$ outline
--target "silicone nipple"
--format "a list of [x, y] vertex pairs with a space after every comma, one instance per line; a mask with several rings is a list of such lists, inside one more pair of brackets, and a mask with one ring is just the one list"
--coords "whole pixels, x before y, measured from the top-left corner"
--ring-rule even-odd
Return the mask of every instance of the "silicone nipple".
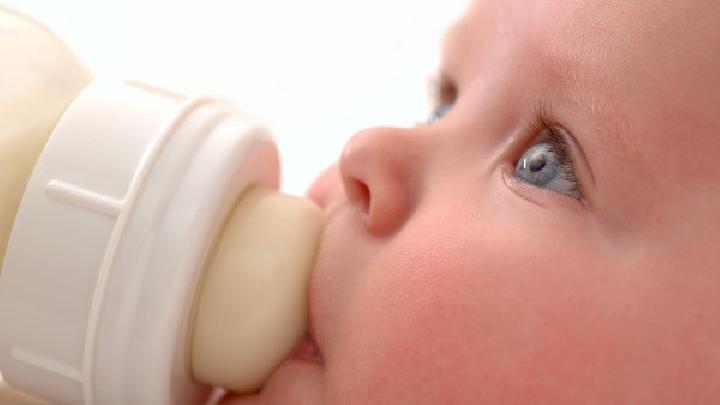
[[289, 355], [293, 347], [304, 333], [306, 326], [308, 276], [313, 265], [322, 226], [322, 213], [316, 206], [304, 199], [258, 188], [252, 188], [243, 194], [228, 221], [207, 267], [195, 301], [195, 319], [190, 335], [190, 350], [192, 374], [198, 381], [236, 391], [250, 391], [259, 388], [281, 361]]

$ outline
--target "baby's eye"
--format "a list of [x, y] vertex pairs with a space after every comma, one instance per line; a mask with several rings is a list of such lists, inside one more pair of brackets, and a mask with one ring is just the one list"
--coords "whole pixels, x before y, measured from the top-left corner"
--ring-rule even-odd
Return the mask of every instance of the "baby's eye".
[[429, 95], [434, 105], [433, 111], [427, 119], [425, 123], [428, 125], [432, 124], [442, 119], [453, 107], [458, 97], [458, 89], [455, 83], [447, 73], [441, 72], [429, 80]]
[[561, 135], [552, 136], [548, 139], [542, 140], [527, 149], [516, 165], [515, 172], [517, 178], [536, 187], [544, 188], [579, 199], [581, 198], [578, 183], [572, 163], [566, 151], [567, 147]]
[[430, 116], [426, 119], [426, 124], [430, 124], [434, 123], [438, 121], [446, 115], [452, 108], [454, 104], [454, 101], [446, 101], [439, 103]]

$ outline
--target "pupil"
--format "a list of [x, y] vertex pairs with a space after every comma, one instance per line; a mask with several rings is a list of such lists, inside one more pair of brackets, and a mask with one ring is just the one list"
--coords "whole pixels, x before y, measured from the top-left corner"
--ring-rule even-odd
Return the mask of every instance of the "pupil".
[[537, 172], [541, 170], [545, 167], [546, 163], [544, 156], [539, 156], [541, 157], [533, 157], [529, 162], [528, 167], [531, 172]]

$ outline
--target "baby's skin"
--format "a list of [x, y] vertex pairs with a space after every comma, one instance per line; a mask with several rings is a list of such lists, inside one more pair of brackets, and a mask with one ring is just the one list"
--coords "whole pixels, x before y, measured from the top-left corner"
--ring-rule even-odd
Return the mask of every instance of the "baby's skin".
[[720, 398], [720, 69], [720, 3], [716, 0], [567, 0], [484, 0], [474, 2], [446, 37], [438, 96], [439, 109], [429, 124], [408, 128], [369, 128], [351, 137], [337, 164], [321, 175], [309, 193], [327, 212], [327, 228], [310, 288], [311, 333], [319, 355], [307, 344], [302, 354], [284, 363], [258, 395], [225, 399], [232, 404], [639, 404], [716, 403]]

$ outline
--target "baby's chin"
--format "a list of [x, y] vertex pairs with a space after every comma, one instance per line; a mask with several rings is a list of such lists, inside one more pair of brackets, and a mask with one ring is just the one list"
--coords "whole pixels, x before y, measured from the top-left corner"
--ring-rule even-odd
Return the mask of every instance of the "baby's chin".
[[265, 386], [259, 393], [251, 395], [243, 395], [229, 394], [220, 403], [224, 405], [283, 405], [287, 404], [300, 405], [315, 405], [324, 403], [324, 388], [323, 369], [320, 364], [306, 360], [292, 358], [284, 361], [267, 382]]

